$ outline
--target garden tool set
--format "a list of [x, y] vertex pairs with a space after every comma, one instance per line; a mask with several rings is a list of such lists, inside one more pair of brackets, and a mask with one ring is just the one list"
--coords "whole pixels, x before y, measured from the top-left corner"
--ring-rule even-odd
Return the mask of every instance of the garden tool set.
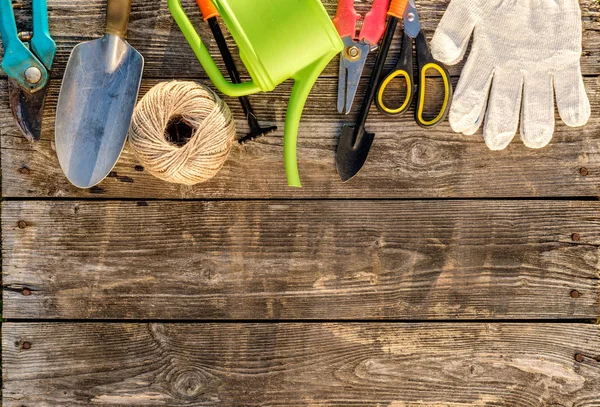
[[[373, 0], [357, 35], [357, 23], [360, 19], [352, 0], [339, 0], [335, 16], [332, 20], [319, 0], [197, 0], [205, 20], [211, 28], [231, 80], [226, 81], [178, 0], [167, 0], [170, 12], [214, 86], [226, 95], [239, 98], [251, 131], [240, 143], [271, 132], [277, 127], [260, 127], [247, 95], [271, 91], [288, 79], [295, 80], [286, 115], [283, 147], [286, 176], [290, 186], [301, 186], [296, 151], [299, 126], [306, 101], [319, 75], [336, 55], [340, 54], [337, 111], [343, 114], [350, 113], [370, 52], [378, 52], [356, 122], [342, 127], [336, 157], [336, 165], [341, 180], [347, 181], [355, 176], [365, 164], [375, 137], [366, 127], [373, 101], [384, 117], [402, 115], [414, 105], [415, 124], [428, 129], [441, 123], [448, 113], [452, 130], [472, 136], [484, 122], [483, 138], [491, 150], [505, 149], [515, 135], [520, 121], [522, 142], [528, 147], [539, 148], [549, 143], [554, 131], [554, 99], [563, 120], [568, 126], [583, 126], [590, 118], [590, 105], [581, 74], [582, 32], [581, 10], [577, 0], [452, 0], [432, 40], [431, 52], [421, 26], [416, 0]], [[60, 165], [69, 180], [77, 187], [88, 188], [105, 179], [118, 160], [127, 138], [142, 76], [144, 59], [125, 39], [132, 0], [108, 0], [105, 37], [75, 46], [67, 64], [56, 111], [55, 145]], [[46, 0], [32, 0], [33, 33], [18, 33], [11, 0], [0, 0], [0, 31], [4, 52], [1, 68], [8, 77], [12, 112], [21, 131], [30, 140], [40, 139], [44, 101], [56, 48], [49, 32]], [[238, 48], [240, 58], [250, 77], [248, 81], [242, 81], [218, 21], [220, 15]], [[403, 23], [401, 52], [394, 69], [384, 76], [384, 68], [400, 19]], [[442, 64], [454, 65], [464, 57], [472, 35], [473, 45], [454, 95], [448, 72]], [[431, 109], [425, 109], [426, 96], [435, 98], [435, 113], [429, 117]], [[399, 91], [390, 84], [399, 82], [405, 85], [405, 91]], [[429, 81], [444, 84], [428, 92]]]
[[[219, 14], [211, 0], [196, 0], [203, 16], [204, 20], [208, 22], [230, 77], [233, 83], [241, 83], [241, 79], [233, 58], [227, 44], [224, 35], [216, 18]], [[243, 95], [239, 99], [244, 113], [247, 119], [250, 129], [250, 133], [239, 139], [239, 143], [242, 144], [262, 136], [267, 135], [277, 130], [277, 126], [272, 126], [264, 128], [261, 127], [257, 119], [248, 97]]]
[[41, 133], [44, 103], [49, 81], [49, 73], [52, 67], [56, 51], [56, 45], [49, 32], [48, 21], [48, 14], [46, 0], [32, 0], [32, 19], [33, 25], [31, 33], [18, 33], [11, 0], [0, 0], [0, 35], [4, 49], [4, 54], [0, 66], [8, 77], [11, 111], [21, 132], [31, 141], [39, 140]]
[[[432, 58], [426, 39], [422, 31], [418, 14], [414, 0], [392, 0], [388, 13], [390, 17], [384, 37], [357, 121], [354, 126], [344, 126], [338, 147], [336, 159], [338, 173], [343, 181], [348, 181], [358, 173], [366, 161], [375, 135], [366, 131], [365, 127], [372, 103], [377, 94], [377, 104], [380, 110], [389, 115], [399, 115], [404, 113], [408, 110], [416, 93], [417, 96], [417, 108], [415, 112], [416, 122], [423, 127], [432, 127], [437, 125], [445, 118], [452, 95], [452, 89], [447, 70]], [[437, 71], [442, 77], [444, 84], [444, 90], [442, 106], [440, 111], [436, 117], [430, 120], [426, 120], [423, 113], [424, 109], [427, 73], [431, 69]], [[379, 83], [399, 19], [404, 20], [404, 33], [401, 54], [395, 69]], [[383, 96], [389, 83], [398, 76], [406, 80], [407, 92], [404, 101], [398, 108], [390, 108], [385, 104]], [[413, 41], [416, 41], [418, 74], [415, 81], [413, 71]]]

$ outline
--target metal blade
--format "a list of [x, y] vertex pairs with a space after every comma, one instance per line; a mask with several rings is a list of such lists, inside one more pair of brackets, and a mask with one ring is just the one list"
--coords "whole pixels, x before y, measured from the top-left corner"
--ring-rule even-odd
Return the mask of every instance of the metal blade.
[[361, 42], [356, 42], [348, 37], [343, 38], [345, 48], [341, 55], [339, 76], [338, 89], [338, 113], [348, 114], [351, 110], [364, 69], [368, 55], [371, 49], [368, 44]]
[[143, 57], [123, 39], [115, 35], [107, 34], [104, 38], [77, 45], [72, 52], [65, 73], [58, 101], [56, 117], [56, 149], [60, 165], [70, 182], [80, 188], [89, 188], [103, 180], [110, 172], [118, 160], [126, 141], [134, 108], [137, 98], [143, 70]]
[[345, 114], [348, 114], [351, 110], [358, 88], [370, 49], [369, 45], [361, 43], [356, 45], [360, 52], [360, 58], [352, 63], [348, 70], [347, 81], [347, 89], [346, 93]]
[[9, 86], [9, 93], [11, 109], [12, 114], [19, 128], [23, 134], [28, 140], [33, 141], [39, 140], [41, 136], [43, 113], [45, 98], [47, 91], [47, 86], [33, 93], [29, 92], [21, 87], [16, 80], [9, 78], [8, 82]]
[[338, 173], [342, 181], [346, 182], [353, 178], [362, 168], [366, 161], [375, 136], [373, 133], [369, 133], [363, 130], [357, 134], [356, 128], [352, 126], [343, 126], [342, 133], [339, 142], [336, 157], [336, 162]]
[[340, 54], [339, 74], [338, 79], [338, 88], [337, 109], [339, 113], [345, 113], [346, 96], [347, 88], [347, 74], [348, 70], [346, 66], [345, 51]]

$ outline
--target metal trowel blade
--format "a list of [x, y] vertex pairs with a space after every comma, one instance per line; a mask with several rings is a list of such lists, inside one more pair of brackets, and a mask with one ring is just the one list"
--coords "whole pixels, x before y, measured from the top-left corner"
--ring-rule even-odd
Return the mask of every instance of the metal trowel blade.
[[367, 132], [363, 130], [357, 132], [354, 126], [344, 126], [341, 135], [336, 156], [336, 162], [338, 173], [342, 181], [346, 182], [353, 178], [362, 168], [367, 160], [370, 149], [374, 140], [375, 134]]
[[66, 69], [57, 106], [56, 121], [56, 149], [61, 168], [71, 183], [80, 188], [89, 188], [99, 183], [109, 174], [118, 160], [125, 144], [139, 90], [143, 68], [143, 57], [121, 37], [107, 33], [103, 38], [77, 45], [73, 50]]

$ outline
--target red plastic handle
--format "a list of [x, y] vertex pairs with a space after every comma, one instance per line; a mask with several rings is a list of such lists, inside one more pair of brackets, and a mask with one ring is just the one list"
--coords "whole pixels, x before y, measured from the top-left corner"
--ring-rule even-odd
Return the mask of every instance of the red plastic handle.
[[206, 21], [211, 18], [220, 16], [217, 10], [213, 4], [211, 0], [197, 0], [197, 3], [201, 11], [204, 21]]
[[333, 22], [341, 38], [349, 36], [354, 39], [356, 32], [356, 22], [360, 19], [360, 15], [356, 11], [354, 7], [354, 0], [338, 0], [336, 15], [333, 19]]
[[379, 43], [386, 29], [387, 12], [389, 8], [390, 0], [374, 0], [372, 7], [365, 17], [362, 29], [360, 33], [359, 40], [365, 40], [368, 44], [373, 45]]

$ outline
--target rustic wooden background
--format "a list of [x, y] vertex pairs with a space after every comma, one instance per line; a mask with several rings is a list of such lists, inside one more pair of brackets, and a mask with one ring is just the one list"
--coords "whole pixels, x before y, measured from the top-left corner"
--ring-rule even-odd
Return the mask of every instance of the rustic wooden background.
[[[558, 121], [553, 144], [542, 150], [527, 150], [518, 138], [503, 152], [489, 152], [479, 134], [469, 137], [453, 133], [446, 123], [433, 130], [421, 130], [409, 116], [391, 119], [374, 111], [368, 127], [378, 135], [368, 163], [357, 178], [343, 185], [335, 171], [335, 152], [341, 126], [355, 117], [335, 114], [337, 59], [326, 70], [310, 96], [300, 129], [299, 156], [304, 189], [288, 189], [283, 169], [282, 130], [291, 83], [251, 99], [262, 122], [280, 125], [279, 132], [243, 146], [236, 145], [226, 166], [212, 182], [191, 188], [164, 183], [147, 174], [127, 148], [112, 175], [96, 188], [80, 191], [69, 184], [59, 168], [54, 149], [54, 114], [61, 79], [71, 48], [80, 42], [103, 35], [106, 0], [49, 0], [51, 32], [58, 45], [41, 141], [31, 145], [19, 134], [9, 111], [6, 76], [0, 76], [0, 128], [2, 171], [3, 375], [3, 405], [9, 407], [68, 406], [466, 406], [600, 406], [600, 68], [600, 7], [595, 0], [581, 0], [584, 25], [583, 71], [593, 110], [589, 125], [575, 130]], [[166, 1], [134, 0], [128, 39], [146, 58], [142, 95], [155, 84], [168, 79], [207, 79], [168, 12]], [[430, 38], [449, 0], [419, 0], [424, 28]], [[218, 52], [193, 0], [183, 2], [215, 56]], [[247, 131], [237, 100], [226, 98], [236, 117], [240, 135]], [[16, 12], [21, 29], [30, 25], [30, 2]], [[364, 15], [371, 1], [356, 1], [357, 8]], [[455, 84], [462, 65], [450, 69]], [[324, 0], [333, 16], [336, 0]], [[389, 65], [399, 50], [396, 42]]]

